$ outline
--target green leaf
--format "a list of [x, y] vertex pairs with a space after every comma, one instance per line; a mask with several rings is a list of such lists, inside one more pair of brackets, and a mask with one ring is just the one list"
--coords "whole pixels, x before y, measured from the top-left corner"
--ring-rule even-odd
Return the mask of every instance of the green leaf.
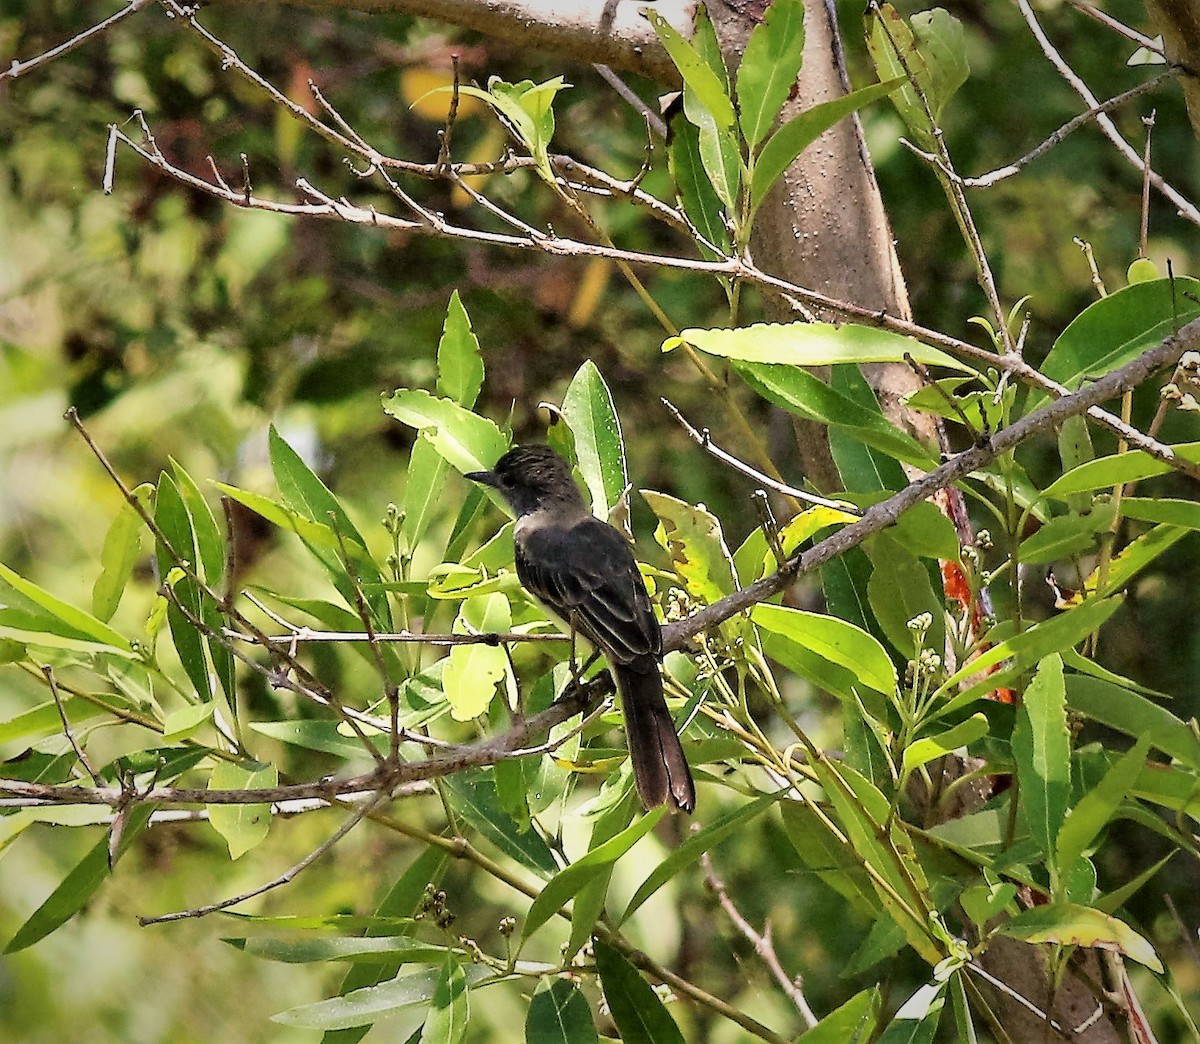
[[692, 91], [700, 103], [712, 117], [719, 128], [727, 130], [733, 127], [735, 120], [734, 108], [726, 89], [718, 76], [693, 45], [685, 39], [655, 10], [643, 7], [642, 12], [649, 21], [679, 72], [687, 89]]
[[[342, 727], [335, 721], [325, 721], [309, 719], [266, 722], [248, 722], [249, 729], [280, 742], [305, 749], [318, 751], [346, 759], [368, 756], [364, 746], [358, 738], [338, 730]], [[364, 725], [363, 730], [377, 750], [386, 755], [389, 747], [389, 736]]]
[[[23, 712], [6, 721], [0, 722], [0, 746], [22, 740], [26, 741], [60, 733], [62, 729], [62, 722], [56, 702], [47, 702]], [[63, 708], [75, 727], [85, 720], [103, 713], [100, 709], [79, 697], [64, 697]]]
[[1115, 503], [1097, 503], [1095, 509], [1084, 515], [1073, 513], [1053, 518], [1020, 544], [1017, 556], [1022, 565], [1042, 564], [1055, 561], [1088, 548], [1094, 544], [1098, 534], [1110, 529], [1115, 513]]
[[935, 120], [939, 121], [948, 101], [967, 80], [969, 72], [963, 27], [959, 20], [941, 7], [913, 14], [910, 24], [929, 76], [928, 83], [923, 85]]
[[300, 515], [314, 522], [330, 527], [348, 544], [352, 542], [365, 549], [366, 543], [335, 496], [298, 454], [279, 434], [272, 424], [269, 429], [269, 446], [273, 472], [285, 504]]
[[590, 495], [593, 514], [606, 521], [629, 486], [620, 425], [610, 391], [592, 360], [587, 360], [579, 367], [561, 402], [563, 418], [573, 433], [578, 465]]
[[[271, 824], [271, 807], [269, 803], [257, 804], [215, 804], [207, 806], [210, 824], [226, 840], [231, 860], [235, 860], [265, 840]], [[274, 766], [251, 761], [237, 763], [221, 760], [212, 770], [208, 790], [249, 790], [275, 787], [278, 783], [278, 769]]]
[[439, 976], [420, 1038], [421, 1044], [458, 1044], [465, 1038], [469, 1015], [469, 998], [466, 975], [459, 960], [452, 956], [447, 958]]
[[507, 855], [547, 879], [560, 869], [545, 842], [528, 822], [519, 823], [500, 805], [492, 773], [481, 770], [469, 770], [446, 777], [442, 785], [452, 811]]
[[211, 702], [189, 705], [167, 714], [163, 723], [163, 732], [162, 741], [167, 744], [179, 742], [190, 737], [213, 716], [215, 704]]
[[479, 342], [473, 331], [469, 318], [456, 288], [451, 294], [437, 352], [437, 364], [438, 368], [437, 389], [441, 396], [469, 409], [474, 406], [483, 383], [484, 371]]
[[964, 911], [972, 922], [981, 929], [991, 920], [1005, 910], [1016, 896], [1017, 886], [1009, 882], [1001, 882], [992, 875], [990, 871], [985, 871], [987, 883], [970, 887], [962, 892], [959, 900]]
[[926, 566], [917, 557], [886, 534], [880, 533], [874, 537], [868, 550], [874, 568], [868, 586], [868, 597], [878, 625], [896, 650], [908, 660], [915, 655], [915, 633], [907, 624], [919, 615], [928, 614], [931, 620], [924, 646], [940, 654], [945, 645], [945, 616], [943, 599], [934, 590]]
[[[502, 648], [481, 643], [452, 646], [442, 676], [443, 687], [451, 708], [451, 716], [457, 721], [468, 721], [484, 713], [494, 697], [497, 685], [505, 680], [510, 669], [507, 652]], [[511, 630], [511, 612], [508, 600], [502, 593], [470, 597], [464, 600], [452, 629], [454, 633], [467, 634], [503, 633]]]
[[944, 1005], [946, 988], [946, 982], [933, 982], [920, 987], [898, 1010], [893, 1020], [877, 1039], [877, 1044], [930, 1044], [934, 1038]]
[[[1152, 563], [1189, 532], [1184, 529], [1167, 525], [1158, 525], [1131, 542], [1109, 561], [1107, 574], [1104, 578], [1105, 592], [1122, 590], [1143, 569]], [[1087, 577], [1083, 591], [1072, 596], [1070, 602], [1077, 604], [1083, 599], [1094, 598], [1100, 578], [1100, 573], [1098, 569]]]
[[576, 984], [562, 977], [551, 980], [543, 979], [530, 1002], [525, 1024], [525, 1044], [592, 1044], [599, 1040], [589, 1004]]
[[958, 535], [953, 522], [932, 502], [922, 501], [905, 510], [898, 518], [895, 525], [887, 534], [914, 554], [926, 558], [956, 561], [961, 551]]
[[[1167, 473], [1172, 468], [1141, 450], [1132, 450], [1124, 453], [1097, 458], [1082, 464], [1061, 476], [1045, 489], [1042, 495], [1047, 498], [1064, 499], [1075, 493], [1115, 486], [1119, 483], [1135, 481]], [[1194, 463], [1200, 463], [1200, 443], [1189, 443], [1170, 447], [1177, 457]]]
[[1194, 530], [1200, 529], [1200, 502], [1171, 499], [1127, 498], [1121, 500], [1121, 512], [1124, 517], [1150, 522], [1166, 524]]
[[805, 37], [803, 0], [774, 0], [766, 10], [763, 20], [750, 34], [737, 75], [737, 99], [742, 132], [752, 153], [767, 134], [795, 85], [802, 64]]
[[[315, 1029], [334, 1030], [369, 1025], [386, 1016], [415, 1007], [424, 1007], [432, 1001], [442, 979], [440, 971], [430, 969], [399, 976], [385, 983], [355, 990], [343, 996], [292, 1008], [272, 1016], [272, 1022]], [[491, 975], [491, 969], [473, 965], [463, 969], [467, 987]]]
[[[24, 923], [5, 947], [4, 953], [15, 953], [32, 945], [56, 930], [82, 908], [110, 874], [109, 861], [109, 838], [105, 835], [76, 865], [52, 893]], [[125, 853], [148, 822], [156, 806], [143, 802], [137, 804], [130, 813], [121, 836], [114, 863]]]
[[300, 964], [336, 961], [367, 962], [377, 965], [381, 957], [395, 957], [397, 968], [403, 963], [443, 963], [450, 951], [446, 946], [428, 944], [404, 935], [369, 937], [322, 936], [311, 933], [301, 937], [289, 936], [281, 937], [259, 936], [237, 939], [222, 939], [249, 955], [263, 959], [285, 963]]
[[[129, 502], [124, 502], [107, 532], [100, 556], [101, 572], [93, 586], [92, 595], [92, 613], [106, 623], [114, 614], [141, 552], [142, 519]], [[133, 492], [146, 509], [149, 505], [153, 486], [147, 482], [138, 486]]]
[[620, 952], [600, 938], [594, 943], [596, 967], [610, 1012], [622, 1039], [629, 1044], [685, 1044], [683, 1035], [657, 994]]
[[1070, 740], [1067, 726], [1065, 688], [1061, 656], [1051, 655], [1044, 659], [1027, 689], [1017, 715], [1011, 745], [1017, 764], [1020, 789], [1020, 807], [1031, 829], [1031, 833], [1053, 867], [1056, 853], [1055, 842], [1065, 817], [1070, 791]]
[[725, 541], [719, 520], [702, 506], [694, 506], [663, 493], [642, 488], [641, 494], [660, 521], [654, 537], [668, 552], [675, 572], [693, 597], [706, 604], [712, 604], [737, 589], [733, 560]]
[[556, 874], [541, 891], [531, 906], [522, 929], [522, 941], [526, 940], [544, 924], [595, 875], [607, 869], [657, 824], [665, 810], [661, 807], [641, 817], [635, 823]]
[[[1134, 359], [1200, 314], [1200, 304], [1195, 299], [1200, 293], [1200, 280], [1178, 276], [1175, 280], [1160, 279], [1128, 286], [1092, 303], [1062, 332], [1039, 368], [1045, 376], [1075, 390], [1087, 378], [1099, 377]], [[1045, 392], [1035, 391], [1030, 394], [1028, 409], [1033, 409], [1047, 397]]]
[[451, 400], [434, 396], [425, 391], [400, 389], [383, 400], [384, 411], [403, 423], [420, 430], [446, 460], [461, 473], [490, 469], [509, 447], [509, 440], [492, 421], [471, 412]]
[[[857, 520], [857, 516], [831, 507], [815, 506], [801, 512], [795, 516], [778, 531], [779, 543], [785, 556], [790, 556], [804, 543], [822, 531], [833, 526], [841, 526], [850, 524]], [[761, 528], [752, 531], [733, 557], [737, 577], [742, 586], [746, 586], [760, 578], [768, 571], [778, 567], [777, 560]]]
[[168, 546], [159, 545], [156, 550], [159, 575], [165, 578], [176, 598], [168, 601], [167, 618], [172, 641], [187, 676], [201, 701], [210, 701], [214, 696], [204, 641], [198, 629], [180, 607], [184, 606], [192, 619], [204, 619], [203, 596], [197, 583], [182, 572], [176, 557], [194, 571], [200, 569], [191, 518], [177, 486], [170, 476], [163, 472], [158, 481], [154, 520], [166, 539]]
[[[44, 611], [48, 616], [44, 618], [46, 626], [51, 629], [53, 634], [66, 639], [79, 639], [97, 643], [122, 653], [130, 654], [132, 650], [127, 639], [100, 619], [59, 599], [32, 582], [23, 578], [4, 564], [0, 563], [0, 580]], [[36, 644], [36, 634], [31, 633], [28, 639], [31, 644]]]
[[674, 132], [668, 154], [670, 172], [685, 213], [698, 231], [716, 250], [698, 243], [702, 256], [714, 260], [729, 254], [731, 247], [729, 232], [725, 222], [723, 206], [704, 167], [699, 148], [699, 130], [686, 119], [678, 118], [673, 123]]
[[876, 409], [871, 409], [838, 392], [812, 374], [798, 367], [749, 362], [735, 362], [734, 369], [755, 391], [774, 404], [811, 421], [837, 428], [890, 456], [929, 471], [937, 464], [936, 458], [915, 439], [892, 424]]
[[[449, 856], [445, 850], [431, 845], [417, 857], [392, 886], [376, 908], [375, 915], [378, 919], [411, 918], [417, 912], [427, 886], [440, 880]], [[358, 989], [373, 986], [395, 976], [402, 965], [402, 959], [390, 959], [356, 964], [348, 969], [338, 990], [338, 996], [345, 996]], [[366, 1034], [368, 1027], [357, 1026], [351, 1028], [327, 1031], [322, 1038], [321, 1044], [356, 1044]], [[392, 928], [383, 926], [375, 927], [367, 926], [364, 934], [368, 937], [384, 936]]]
[[835, 835], [810, 807], [794, 802], [783, 802], [780, 806], [781, 818], [785, 832], [805, 867], [829, 888], [847, 900], [856, 911], [867, 918], [874, 918], [881, 913], [882, 908], [863, 868], [849, 850], [842, 835]]
[[770, 137], [755, 160], [750, 187], [751, 215], [755, 214], [776, 182], [806, 148], [842, 119], [871, 103], [895, 91], [905, 81], [903, 77], [898, 77], [860, 89], [834, 99], [814, 105], [790, 120]]
[[779, 655], [789, 645], [795, 645], [813, 652], [822, 658], [850, 671], [857, 682], [886, 695], [895, 693], [897, 684], [896, 668], [885, 650], [876, 638], [856, 626], [832, 617], [786, 607], [760, 603], [751, 612], [751, 619], [764, 633], [764, 650], [772, 657], [786, 663]]
[[1200, 770], [1200, 740], [1189, 724], [1139, 693], [1101, 679], [1075, 674], [1066, 676], [1066, 696], [1068, 705], [1073, 711], [1136, 739], [1145, 737], [1151, 746], [1195, 769]]
[[821, 1020], [798, 1039], [797, 1044], [863, 1044], [870, 1040], [877, 1026], [881, 1004], [879, 987], [872, 987], [857, 994]]
[[745, 826], [777, 801], [776, 795], [767, 794], [729, 812], [696, 833], [689, 833], [684, 841], [661, 863], [646, 878], [629, 901], [617, 925], [625, 923], [642, 904], [685, 867], [696, 861], [734, 831]]
[[1161, 974], [1163, 970], [1162, 965], [1150, 943], [1119, 919], [1093, 908], [1073, 904], [1055, 903], [1026, 910], [1000, 927], [1003, 934], [1030, 942], [1101, 948], [1121, 953]]
[[918, 739], [904, 749], [902, 765], [903, 774], [906, 776], [928, 762], [966, 746], [987, 734], [989, 726], [987, 717], [981, 713], [976, 713], [961, 723], [945, 731], [932, 736]]
[[1095, 838], [1114, 817], [1121, 803], [1134, 785], [1144, 766], [1150, 743], [1149, 737], [1143, 735], [1131, 750], [1127, 752], [1109, 769], [1096, 787], [1086, 793], [1066, 817], [1057, 835], [1057, 865], [1061, 868], [1070, 867], [1082, 856]]
[[662, 349], [666, 352], [686, 343], [708, 354], [740, 361], [800, 366], [817, 366], [845, 363], [903, 362], [905, 354], [911, 355], [917, 362], [969, 372], [968, 368], [943, 352], [908, 337], [872, 327], [849, 324], [835, 326], [825, 323], [792, 323], [788, 324], [760, 324], [730, 329], [688, 329], [664, 341]]

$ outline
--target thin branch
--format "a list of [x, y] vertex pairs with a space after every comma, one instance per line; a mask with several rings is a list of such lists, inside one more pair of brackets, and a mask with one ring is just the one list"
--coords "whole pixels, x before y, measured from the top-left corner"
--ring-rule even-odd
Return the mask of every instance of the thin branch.
[[1119, 21], [1096, 6], [1093, 0], [1066, 0], [1067, 4], [1076, 10], [1119, 34], [1134, 43], [1165, 58], [1165, 54], [1161, 46], [1156, 41]]
[[355, 826], [381, 803], [386, 795], [377, 793], [357, 808], [337, 830], [311, 852], [281, 875], [262, 885], [231, 898], [196, 908], [152, 917], [138, 917], [139, 925], [144, 926], [202, 917], [225, 909], [289, 883], [309, 866], [332, 848]]
[[801, 976], [789, 977], [783, 968], [773, 945], [770, 922], [766, 921], [762, 934], [758, 933], [739, 911], [730, 896], [724, 883], [716, 873], [709, 852], [704, 852], [700, 858], [706, 885], [715, 895], [722, 909], [737, 929], [752, 945], [786, 995], [790, 998], [808, 1029], [816, 1026], [819, 1021], [804, 996]]
[[[429, 634], [410, 632], [387, 632], [371, 635], [361, 632], [318, 631], [305, 627], [286, 634], [267, 636], [269, 643], [288, 645], [299, 643], [351, 643], [377, 641], [382, 644], [395, 643], [427, 644], [436, 647], [448, 647], [460, 645], [481, 644], [495, 647], [509, 643], [570, 642], [570, 635], [558, 633], [486, 632], [466, 634]], [[252, 637], [227, 628], [224, 633], [233, 640], [254, 641]]]
[[43, 65], [77, 49], [92, 38], [105, 32], [122, 20], [149, 4], [152, 0], [130, 0], [124, 8], [59, 45], [24, 62], [14, 58], [8, 69], [0, 71], [0, 82], [17, 78]]
[[[1028, 0], [1016, 0], [1032, 34], [1047, 58], [1055, 67], [1063, 78], [1079, 95], [1089, 107], [1096, 107], [1099, 103], [1095, 96], [1048, 39]], [[1154, 187], [1175, 205], [1180, 216], [1195, 224], [1200, 225], [1200, 209], [1169, 184], [1158, 174], [1151, 170], [1147, 173]], [[1101, 113], [1096, 116], [1098, 126], [1123, 157], [1140, 173], [1145, 169], [1140, 155], [1122, 136], [1106, 113]]]
[[93, 766], [88, 756], [76, 739], [62, 701], [53, 667], [49, 665], [42, 665], [41, 669], [50, 690], [62, 724], [64, 734], [80, 763], [97, 787], [105, 786], [103, 779]]
[[660, 401], [692, 439], [714, 457], [741, 473], [782, 494], [813, 505], [830, 508], [861, 516], [861, 511], [854, 505], [847, 502], [828, 499], [776, 480], [758, 471], [722, 449], [713, 442], [708, 429], [697, 430], [668, 399], [660, 396]]

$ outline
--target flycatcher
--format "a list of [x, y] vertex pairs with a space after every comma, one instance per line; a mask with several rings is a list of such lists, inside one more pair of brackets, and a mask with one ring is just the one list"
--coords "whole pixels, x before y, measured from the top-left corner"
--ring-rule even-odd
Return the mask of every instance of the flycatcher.
[[502, 456], [491, 471], [468, 473], [465, 478], [497, 489], [515, 512], [514, 543], [516, 571], [522, 584], [531, 594], [604, 653], [621, 699], [637, 791], [648, 809], [669, 801], [689, 814], [695, 806], [695, 790], [690, 770], [664, 697], [660, 666], [663, 639], [644, 584], [626, 540], [616, 529], [591, 515], [565, 461], [547, 446], [516, 446]]

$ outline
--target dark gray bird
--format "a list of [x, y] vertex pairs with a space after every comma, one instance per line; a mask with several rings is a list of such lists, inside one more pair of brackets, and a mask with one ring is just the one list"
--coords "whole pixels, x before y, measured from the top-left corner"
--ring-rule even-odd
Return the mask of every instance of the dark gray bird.
[[515, 563], [519, 579], [528, 591], [605, 654], [621, 700], [637, 789], [647, 809], [669, 801], [689, 814], [695, 806], [695, 790], [690, 770], [664, 698], [660, 666], [663, 639], [644, 584], [626, 540], [611, 526], [591, 515], [565, 461], [547, 446], [516, 446], [502, 456], [491, 471], [468, 473], [465, 478], [497, 488], [518, 517], [514, 529]]

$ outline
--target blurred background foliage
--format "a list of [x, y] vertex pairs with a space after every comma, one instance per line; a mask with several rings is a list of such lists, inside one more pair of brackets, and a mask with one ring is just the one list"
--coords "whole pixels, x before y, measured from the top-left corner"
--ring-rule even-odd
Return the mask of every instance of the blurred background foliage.
[[[72, 404], [130, 484], [155, 477], [173, 456], [195, 476], [270, 490], [265, 431], [272, 421], [320, 470], [379, 548], [387, 543], [378, 519], [402, 490], [411, 434], [380, 411], [379, 392], [432, 385], [435, 347], [451, 289], [459, 287], [484, 350], [488, 375], [479, 409], [531, 439], [543, 434], [536, 403], [557, 400], [582, 360], [593, 359], [614, 391], [636, 483], [709, 505], [736, 543], [756, 524], [745, 482], [712, 465], [668, 420], [656, 397], [666, 392], [688, 416], [725, 438], [709, 394], [682, 360], [659, 353], [663, 331], [606, 262], [503, 251], [432, 237], [238, 211], [182, 188], [122, 152], [112, 195], [101, 193], [107, 124], [142, 110], [161, 147], [178, 165], [205, 177], [210, 154], [231, 185], [241, 186], [243, 152], [257, 193], [291, 199], [301, 175], [330, 195], [391, 207], [387, 198], [151, 5], [100, 40], [0, 87], [0, 559], [69, 601], [88, 605], [104, 534], [120, 497], [61, 416]], [[218, 941], [226, 927], [211, 920], [140, 930], [134, 918], [237, 892], [288, 865], [327, 835], [333, 818], [320, 813], [279, 825], [255, 857], [230, 864], [220, 839], [203, 824], [149, 830], [88, 911], [37, 947], [0, 962], [0, 1037], [23, 1041], [311, 1041], [317, 1034], [271, 1025], [269, 1014], [336, 989], [342, 969], [252, 961]], [[297, 103], [311, 107], [310, 77], [364, 138], [389, 155], [432, 163], [445, 106], [422, 96], [450, 79], [450, 54], [459, 54], [463, 79], [543, 80], [563, 73], [574, 86], [558, 102], [556, 150], [629, 178], [645, 156], [644, 122], [590, 69], [408, 17], [257, 4], [205, 8], [204, 23]], [[970, 196], [1007, 305], [1030, 294], [1029, 358], [1034, 362], [1096, 293], [1077, 236], [1091, 243], [1107, 287], [1118, 289], [1137, 248], [1141, 179], [1090, 126], [1012, 179]], [[961, 173], [980, 174], [1014, 159], [1080, 110], [1080, 103], [1041, 55], [1012, 4], [949, 3], [966, 30], [973, 73], [945, 116], [947, 140]], [[720, 850], [720, 866], [752, 923], [769, 917], [784, 966], [803, 971], [812, 1007], [826, 1012], [863, 984], [839, 973], [865, 929], [804, 873], [777, 832], [756, 824]], [[863, 115], [918, 321], [978, 341], [968, 318], [986, 307], [954, 224], [930, 170], [902, 146], [895, 112], [879, 105]], [[1109, 664], [1175, 696], [1175, 714], [1196, 714], [1200, 634], [1194, 626], [1200, 577], [1193, 543], [1184, 540], [1134, 591], [1129, 611], [1105, 632]], [[689, 888], [661, 898], [649, 953], [680, 953], [681, 974], [734, 984], [725, 998], [769, 1022], [784, 1002], [692, 874]], [[387, 832], [360, 828], [294, 886], [266, 898], [266, 911], [366, 911], [418, 851]], [[0, 831], [0, 934], [7, 938], [93, 841], [40, 826], [11, 843]], [[1102, 99], [1140, 82], [1147, 72], [1125, 66], [1132, 45], [1061, 4], [1038, 6], [1074, 66]], [[1200, 198], [1200, 154], [1177, 89], [1170, 85], [1113, 115], [1140, 149], [1143, 116], [1155, 109], [1154, 164], [1189, 198]], [[116, 9], [114, 4], [0, 0], [0, 59], [33, 57]], [[318, 581], [286, 539], [238, 515], [239, 562], [246, 575], [298, 594]], [[718, 284], [686, 273], [648, 272], [647, 285], [679, 326], [722, 325], [725, 298]], [[488, 938], [512, 901], [490, 881], [451, 865], [445, 885], [462, 931]], [[475, 183], [535, 224], [581, 234], [576, 220], [523, 172]], [[1149, 253], [1163, 271], [1198, 274], [1197, 233], [1152, 194]], [[507, 147], [497, 122], [466, 103], [454, 132], [455, 159], [487, 162]], [[625, 206], [593, 211], [620, 246], [649, 251], [687, 249]], [[488, 229], [493, 221], [443, 182], [405, 182], [422, 203]], [[1173, 922], [1143, 926], [1194, 996], [1200, 977]], [[472, 1039], [506, 1041], [522, 1008], [491, 990], [490, 1010], [472, 1021]], [[840, 4], [854, 83], [871, 78], [859, 34], [861, 3]], [[1157, 879], [1192, 926], [1200, 910], [1188, 865]], [[1126, 856], [1110, 845], [1110, 879], [1129, 877], [1159, 855], [1144, 831]], [[10, 671], [0, 689], [0, 719], [42, 699]], [[761, 401], [734, 389], [769, 430], [786, 473], [789, 436]], [[148, 568], [121, 617], [144, 617], [155, 587]], [[1118, 0], [1105, 5], [1116, 17], [1149, 32], [1140, 3]], [[685, 1025], [688, 1040], [735, 1041], [731, 1026]], [[661, 149], [644, 186], [669, 196]], [[285, 766], [301, 779], [321, 773], [291, 752]], [[650, 867], [619, 864], [627, 891]], [[452, 484], [445, 495], [448, 525], [462, 491]], [[404, 1039], [402, 1027], [382, 1026], [370, 1039]], [[633, 79], [631, 85], [650, 100], [659, 88]], [[1135, 404], [1143, 429], [1155, 402]], [[635, 529], [645, 534], [649, 517], [635, 507]]]

